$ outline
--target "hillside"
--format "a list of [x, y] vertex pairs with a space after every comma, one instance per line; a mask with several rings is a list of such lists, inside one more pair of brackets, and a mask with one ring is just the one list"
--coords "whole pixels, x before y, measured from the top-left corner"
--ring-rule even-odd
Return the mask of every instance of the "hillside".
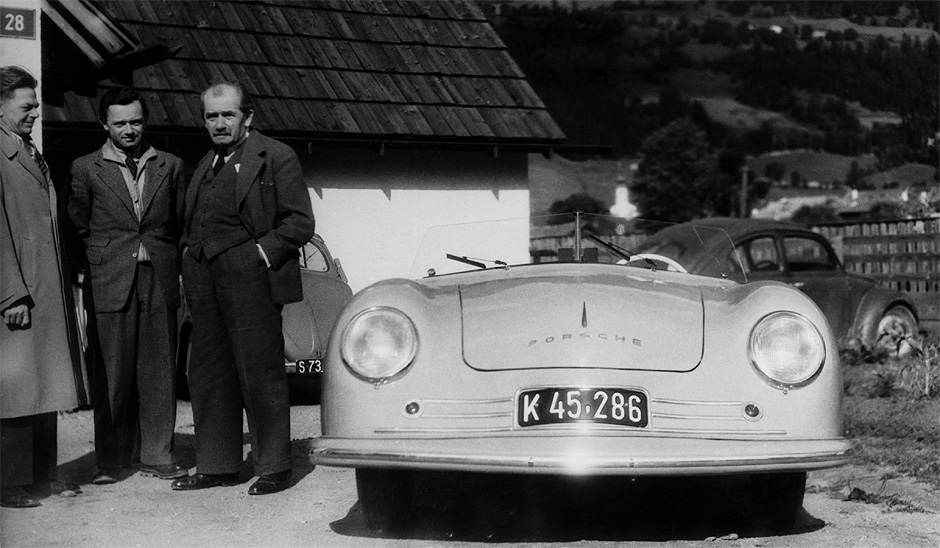
[[[646, 139], [678, 119], [690, 119], [707, 137], [708, 145], [730, 184], [737, 180], [733, 160], [747, 158], [753, 173], [761, 176], [767, 163], [782, 164], [784, 183], [796, 172], [799, 184], [902, 184], [931, 175], [928, 170], [896, 169], [906, 165], [937, 166], [940, 140], [933, 139], [940, 124], [940, 47], [938, 43], [939, 2], [641, 2], [637, 1], [533, 3], [515, 2], [482, 4], [510, 51], [573, 144], [612, 146], [615, 158], [637, 158]], [[607, 159], [581, 163], [557, 157], [533, 163], [533, 212], [544, 211], [552, 202], [582, 191], [610, 204], [618, 177], [629, 182], [630, 174]]]
[[765, 154], [755, 158], [749, 163], [749, 167], [757, 174], [763, 175], [768, 164], [775, 163], [783, 164], [785, 168], [784, 173], [787, 178], [794, 170], [808, 181], [815, 181], [821, 183], [829, 183], [836, 182], [840, 184], [846, 180], [853, 162], [857, 162], [860, 168], [864, 170], [874, 169], [877, 160], [872, 156], [853, 157], [814, 151], [802, 150], [796, 151], [782, 151]]

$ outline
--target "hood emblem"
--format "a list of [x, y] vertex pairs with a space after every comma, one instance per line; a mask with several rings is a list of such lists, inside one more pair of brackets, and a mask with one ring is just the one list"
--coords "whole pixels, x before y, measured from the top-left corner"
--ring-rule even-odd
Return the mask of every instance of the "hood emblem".
[[581, 322], [582, 328], [586, 328], [588, 324], [587, 318], [586, 307], [586, 302], [583, 302], [582, 317]]

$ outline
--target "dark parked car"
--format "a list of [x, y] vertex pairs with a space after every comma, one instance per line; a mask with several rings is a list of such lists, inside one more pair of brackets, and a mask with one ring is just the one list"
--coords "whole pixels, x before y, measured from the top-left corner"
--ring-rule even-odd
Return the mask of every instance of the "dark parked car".
[[[338, 259], [333, 258], [320, 235], [315, 235], [301, 250], [301, 269], [304, 297], [303, 301], [285, 306], [282, 312], [285, 347], [285, 368], [292, 385], [301, 384], [304, 379], [312, 381], [310, 390], [317, 391], [321, 374], [325, 365], [325, 352], [332, 328], [341, 310], [352, 297], [352, 292]], [[189, 396], [186, 373], [189, 361], [192, 329], [191, 317], [185, 304], [180, 314], [177, 363], [178, 377], [178, 394], [186, 400]]]
[[[875, 280], [846, 272], [829, 242], [822, 236], [797, 224], [758, 219], [710, 218], [661, 230], [636, 250], [643, 253], [654, 253], [672, 259], [690, 273], [730, 278], [744, 282], [775, 280], [787, 283], [800, 289], [810, 297], [824, 313], [841, 346], [854, 340], [870, 350], [881, 349], [893, 355], [903, 355], [911, 351], [910, 337], [918, 333], [918, 314], [913, 301], [903, 293], [880, 285]], [[691, 225], [723, 229], [731, 238], [736, 252], [717, 259], [713, 249], [726, 242], [706, 241], [712, 232], [690, 230]]]

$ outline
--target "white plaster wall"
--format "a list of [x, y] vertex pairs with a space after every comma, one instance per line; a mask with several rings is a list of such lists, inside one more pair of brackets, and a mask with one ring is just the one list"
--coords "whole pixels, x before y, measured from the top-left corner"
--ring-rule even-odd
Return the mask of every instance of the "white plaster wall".
[[[40, 82], [36, 92], [41, 102], [42, 94], [41, 53], [41, 0], [2, 0], [2, 7], [29, 10], [35, 13], [36, 39], [14, 38], [0, 35], [0, 66], [18, 65], [26, 69]], [[42, 117], [35, 124], [31, 135], [39, 150], [43, 151], [42, 138]], [[0, 20], [0, 24], [6, 23]]]
[[[339, 257], [354, 292], [378, 281], [395, 277], [411, 277], [412, 262], [422, 239], [429, 227], [493, 219], [524, 218], [529, 216], [528, 163], [526, 154], [504, 154], [494, 159], [482, 152], [430, 151], [388, 151], [382, 156], [373, 151], [358, 149], [316, 149], [301, 154], [319, 234], [324, 237], [334, 256]], [[488, 240], [482, 247], [488, 251], [487, 258], [497, 258], [508, 261], [526, 261], [528, 257], [528, 223], [514, 223], [515, 230], [479, 235]], [[469, 248], [447, 250], [459, 254], [473, 253]], [[450, 262], [442, 260], [444, 267]]]

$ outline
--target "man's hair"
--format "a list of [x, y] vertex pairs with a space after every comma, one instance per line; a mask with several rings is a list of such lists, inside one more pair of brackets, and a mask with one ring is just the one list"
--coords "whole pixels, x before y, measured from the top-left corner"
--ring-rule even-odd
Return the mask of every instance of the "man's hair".
[[137, 91], [132, 88], [124, 86], [118, 86], [110, 89], [103, 95], [99, 103], [98, 113], [100, 122], [106, 123], [108, 118], [108, 111], [111, 105], [129, 105], [136, 101], [141, 104], [142, 111], [144, 120], [147, 121], [148, 112], [147, 105], [143, 98]]
[[253, 111], [253, 101], [249, 92], [240, 84], [236, 82], [224, 81], [212, 85], [203, 92], [201, 96], [204, 110], [206, 98], [210, 96], [217, 97], [222, 95], [227, 87], [233, 89], [238, 93], [240, 99], [239, 108], [245, 116], [251, 115]]
[[12, 98], [17, 89], [27, 88], [34, 89], [39, 85], [37, 81], [25, 68], [18, 66], [6, 66], [0, 68], [0, 100], [6, 101]]

